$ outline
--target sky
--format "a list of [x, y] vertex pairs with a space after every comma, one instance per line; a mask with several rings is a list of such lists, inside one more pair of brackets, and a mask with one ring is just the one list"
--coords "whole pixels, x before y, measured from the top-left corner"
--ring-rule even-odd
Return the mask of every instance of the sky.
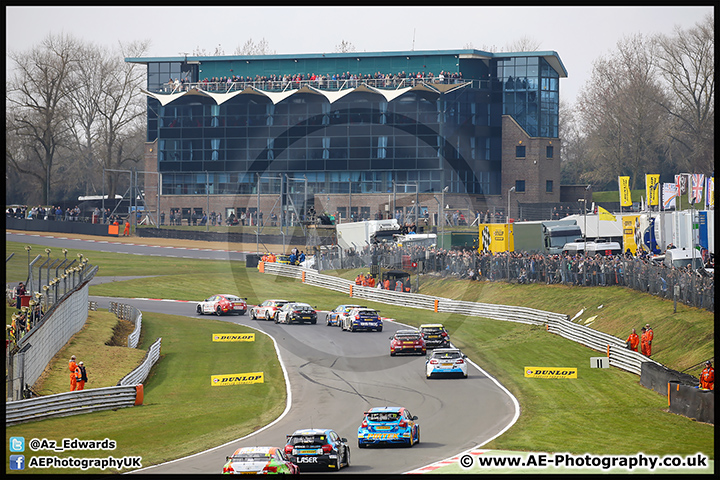
[[503, 6], [481, 7], [454, 6], [444, 7], [214, 7], [76, 7], [6, 7], [6, 51], [25, 52], [38, 45], [49, 34], [71, 34], [79, 39], [110, 47], [139, 40], [149, 40], [151, 44], [147, 57], [183, 56], [199, 49], [213, 53], [219, 45], [226, 55], [231, 55], [249, 39], [256, 43], [266, 39], [271, 51], [278, 54], [333, 53], [341, 42], [350, 42], [358, 52], [376, 52], [462, 49], [467, 48], [500, 50], [524, 37], [539, 45], [538, 51], [556, 51], [569, 75], [560, 81], [561, 99], [574, 104], [579, 92], [591, 77], [593, 61], [614, 51], [619, 40], [630, 35], [672, 34], [674, 27], [690, 28], [715, 9], [711, 6], [657, 7], [549, 7]]

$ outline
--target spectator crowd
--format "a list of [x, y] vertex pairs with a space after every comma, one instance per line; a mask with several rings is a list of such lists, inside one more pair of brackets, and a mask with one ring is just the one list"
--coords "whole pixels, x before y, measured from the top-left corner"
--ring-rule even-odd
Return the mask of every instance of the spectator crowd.
[[438, 84], [449, 84], [460, 83], [464, 81], [461, 72], [452, 72], [442, 71], [438, 74], [431, 72], [407, 72], [388, 73], [376, 72], [372, 74], [353, 74], [348, 71], [334, 74], [326, 74], [304, 73], [245, 76], [236, 75], [205, 78], [196, 83], [191, 83], [188, 78], [177, 79], [169, 79], [163, 90], [167, 92], [186, 91], [194, 87], [207, 91], [221, 91], [242, 90], [248, 86], [252, 86], [259, 89], [270, 91], [274, 90], [297, 89], [304, 85], [308, 85], [320, 89], [329, 89], [334, 90], [345, 87], [355, 88], [364, 83], [379, 88], [395, 88], [403, 86], [414, 86], [421, 83]]
[[[374, 262], [384, 268], [400, 268], [415, 263], [419, 273], [449, 276], [475, 281], [506, 281], [522, 284], [538, 283], [604, 287], [609, 286], [624, 286], [664, 298], [674, 299], [674, 286], [680, 286], [680, 295], [677, 301], [714, 312], [714, 275], [710, 269], [695, 270], [690, 266], [682, 268], [669, 267], [646, 254], [635, 256], [629, 254], [587, 256], [567, 253], [558, 255], [520, 252], [479, 252], [475, 249], [443, 249], [432, 246], [399, 246], [387, 243], [363, 247], [361, 251], [351, 251], [341, 256], [333, 251], [319, 252], [316, 264], [318, 269], [370, 267]], [[713, 262], [707, 268], [715, 267]]]

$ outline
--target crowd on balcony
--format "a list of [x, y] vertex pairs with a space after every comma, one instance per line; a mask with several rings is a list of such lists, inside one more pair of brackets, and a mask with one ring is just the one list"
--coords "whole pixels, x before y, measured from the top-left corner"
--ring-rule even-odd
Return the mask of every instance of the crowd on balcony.
[[249, 76], [241, 76], [237, 75], [205, 78], [196, 83], [192, 83], [187, 79], [170, 78], [163, 90], [167, 92], [177, 92], [186, 91], [194, 87], [207, 91], [239, 91], [249, 86], [268, 91], [280, 91], [288, 88], [295, 89], [307, 85], [320, 89], [336, 90], [345, 87], [354, 88], [364, 83], [377, 88], [395, 88], [403, 86], [414, 86], [421, 83], [438, 84], [449, 84], [460, 83], [464, 81], [461, 72], [452, 72], [442, 71], [437, 75], [432, 72], [408, 72], [402, 71], [394, 74], [378, 72], [371, 74], [352, 74], [348, 71], [336, 74], [295, 73], [282, 75], [278, 74]]

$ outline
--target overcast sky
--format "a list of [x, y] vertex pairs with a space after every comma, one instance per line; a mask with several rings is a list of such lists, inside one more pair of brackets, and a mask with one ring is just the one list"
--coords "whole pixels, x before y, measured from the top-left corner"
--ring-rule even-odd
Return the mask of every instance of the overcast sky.
[[198, 48], [213, 52], [219, 44], [228, 56], [250, 39], [257, 43], [264, 38], [273, 52], [280, 54], [332, 53], [342, 41], [350, 42], [360, 52], [462, 49], [469, 45], [478, 50], [494, 46], [499, 49], [526, 36], [539, 45], [539, 51], [557, 51], [569, 75], [560, 82], [561, 98], [573, 103], [579, 91], [589, 78], [594, 60], [611, 52], [622, 37], [634, 34], [672, 33], [674, 26], [689, 28], [713, 11], [712, 7], [454, 7], [115, 7], [6, 7], [6, 47], [8, 51], [23, 52], [39, 44], [47, 34], [69, 33], [80, 39], [110, 46], [137, 40], [151, 40], [148, 56], [176, 56], [192, 52]]

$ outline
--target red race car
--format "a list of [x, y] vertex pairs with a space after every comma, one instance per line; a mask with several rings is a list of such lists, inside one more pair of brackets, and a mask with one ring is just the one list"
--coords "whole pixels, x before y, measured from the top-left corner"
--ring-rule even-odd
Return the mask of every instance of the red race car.
[[390, 355], [394, 356], [399, 353], [413, 353], [422, 355], [426, 355], [426, 346], [425, 341], [421, 333], [417, 330], [398, 330], [394, 336], [390, 337]]
[[247, 310], [247, 305], [246, 300], [235, 295], [225, 294], [217, 294], [219, 295], [214, 295], [205, 300], [197, 303], [196, 312], [201, 315], [204, 314], [213, 314], [220, 315], [234, 313], [240, 315], [244, 315]]

